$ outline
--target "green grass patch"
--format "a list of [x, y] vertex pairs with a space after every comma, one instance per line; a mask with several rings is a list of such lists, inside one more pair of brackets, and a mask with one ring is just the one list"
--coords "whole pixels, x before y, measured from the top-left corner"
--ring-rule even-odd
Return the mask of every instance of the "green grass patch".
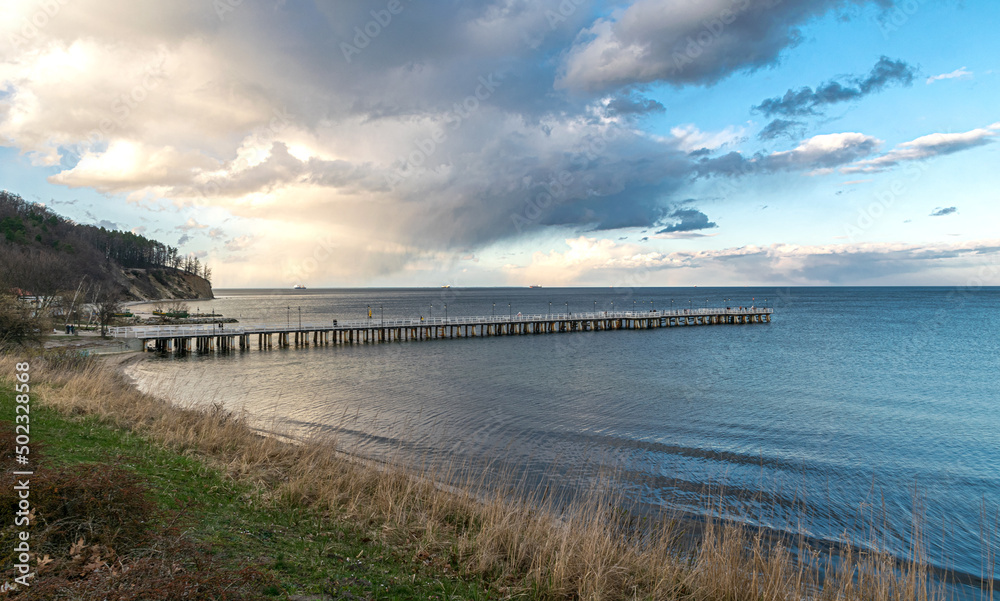
[[[382, 543], [373, 525], [353, 523], [332, 514], [289, 504], [276, 498], [266, 486], [234, 480], [202, 458], [171, 451], [130, 430], [110, 427], [89, 416], [67, 417], [39, 403], [33, 396], [31, 407], [32, 490], [36, 506], [46, 505], [36, 495], [59, 495], [71, 486], [75, 497], [50, 504], [49, 513], [92, 512], [99, 514], [64, 520], [60, 531], [69, 542], [50, 535], [45, 549], [60, 569], [58, 577], [87, 592], [100, 592], [110, 599], [132, 599], [124, 592], [109, 594], [100, 584], [114, 593], [113, 582], [142, 567], [156, 573], [150, 577], [171, 579], [170, 570], [157, 572], [172, 543], [198, 549], [197, 561], [184, 567], [187, 577], [211, 581], [213, 571], [239, 580], [249, 596], [234, 595], [228, 598], [318, 599], [496, 599], [502, 596], [475, 578], [460, 577], [452, 566], [430, 561], [407, 546], [391, 547]], [[123, 525], [106, 518], [112, 502], [134, 502], [139, 509], [126, 510], [141, 515], [143, 491], [153, 511], [141, 527], [148, 540], [122, 540], [120, 533], [135, 525]], [[10, 439], [15, 415], [14, 389], [8, 376], [0, 381], [0, 428]], [[128, 494], [135, 498], [114, 500], [93, 492], [81, 493], [88, 480], [104, 486], [137, 486], [145, 490]], [[0, 583], [14, 580], [11, 552], [4, 548], [0, 555]], [[17, 529], [11, 524], [0, 524], [0, 543], [12, 548]], [[135, 569], [116, 577], [108, 558]], [[17, 468], [8, 450], [2, 458], [6, 473]], [[12, 483], [6, 479], [0, 497], [10, 503]], [[81, 552], [78, 537], [86, 546], [101, 540], [101, 549]], [[37, 585], [57, 576], [46, 567], [38, 577]], [[102, 522], [116, 531], [101, 538], [97, 532]], [[81, 507], [85, 495], [98, 509]], [[96, 589], [82, 583], [93, 576]], [[41, 557], [31, 560], [36, 567]]]

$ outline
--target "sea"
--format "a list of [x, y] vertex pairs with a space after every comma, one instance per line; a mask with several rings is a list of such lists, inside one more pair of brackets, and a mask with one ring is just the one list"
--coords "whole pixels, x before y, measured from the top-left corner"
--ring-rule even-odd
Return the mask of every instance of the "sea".
[[818, 546], [845, 543], [883, 547], [901, 559], [912, 556], [917, 530], [925, 558], [963, 597], [974, 598], [984, 579], [995, 575], [1000, 541], [1000, 288], [890, 287], [536, 288], [314, 289], [305, 290], [221, 289], [213, 301], [186, 301], [192, 313], [215, 313], [247, 323], [289, 324], [427, 317], [502, 316], [757, 306], [775, 309], [771, 323], [325, 346], [182, 356], [154, 356], [131, 367], [131, 374], [145, 390], [187, 406], [219, 405], [245, 413], [259, 429], [299, 438], [327, 437], [351, 452], [379, 459], [402, 454], [432, 464], [489, 461], [490, 468], [564, 491], [585, 490], [610, 472], [622, 497], [639, 506], [690, 516], [718, 515], [779, 534], [799, 536]]

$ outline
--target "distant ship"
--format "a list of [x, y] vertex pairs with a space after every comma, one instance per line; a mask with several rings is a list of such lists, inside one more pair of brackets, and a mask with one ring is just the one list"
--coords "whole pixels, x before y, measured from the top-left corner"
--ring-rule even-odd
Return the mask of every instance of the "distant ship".
[[441, 288], [449, 288], [452, 286], [445, 284], [447, 285], [442, 285]]
[[532, 288], [542, 288], [542, 286], [540, 285], [530, 285], [527, 287]]
[[297, 284], [293, 286], [293, 289], [298, 290], [303, 290], [307, 289], [306, 286], [305, 286], [301, 284]]

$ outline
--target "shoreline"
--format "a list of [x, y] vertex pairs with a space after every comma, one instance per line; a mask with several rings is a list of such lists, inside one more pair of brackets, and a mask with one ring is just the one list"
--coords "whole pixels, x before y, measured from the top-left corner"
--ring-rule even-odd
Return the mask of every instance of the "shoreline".
[[[827, 557], [802, 550], [803, 563], [785, 546], [775, 545], [758, 530], [707, 515], [694, 545], [683, 544], [684, 531], [675, 521], [635, 521], [623, 512], [622, 497], [606, 487], [566, 505], [540, 491], [525, 491], [513, 480], [484, 488], [483, 472], [449, 470], [414, 474], [412, 463], [390, 461], [380, 464], [345, 456], [327, 441], [292, 444], [259, 434], [235, 414], [220, 408], [186, 409], [140, 391], [120, 370], [142, 356], [55, 364], [46, 369], [44, 357], [32, 362], [52, 382], [36, 390], [44, 409], [57, 411], [94, 433], [96, 426], [148, 444], [169, 455], [194, 460], [221, 471], [233, 486], [249, 486], [277, 516], [313, 514], [324, 523], [313, 528], [317, 533], [340, 527], [357, 533], [358, 556], [392, 557], [393, 569], [412, 570], [414, 565], [432, 566], [437, 579], [461, 581], [504, 598], [676, 598], [682, 589], [685, 601], [710, 601], [721, 596], [743, 600], [752, 577], [782, 598], [814, 597], [823, 585], [845, 599], [934, 601], [943, 597], [936, 586], [920, 584], [930, 577], [926, 565], [900, 561], [880, 550]], [[871, 575], [879, 591], [855, 590], [854, 575], [860, 570]], [[444, 490], [434, 483], [455, 481], [451, 477], [464, 478], [463, 483]], [[309, 556], [326, 570], [334, 568], [328, 561]], [[92, 438], [86, 445], [101, 453], [101, 443]], [[117, 443], [102, 451], [120, 457]]]
[[[902, 568], [908, 561], [904, 555], [889, 553], [870, 543], [847, 543], [843, 541], [808, 535], [798, 532], [761, 525], [728, 516], [721, 516], [711, 512], [697, 512], [685, 510], [669, 510], [657, 505], [634, 503], [632, 510], [623, 510], [628, 519], [640, 522], [651, 518], [654, 522], [668, 520], [678, 523], [683, 538], [693, 541], [700, 539], [712, 523], [730, 524], [750, 535], [755, 540], [765, 541], [765, 546], [770, 548], [787, 547], [796, 558], [799, 554], [794, 545], [805, 545], [806, 549], [819, 551], [827, 556], [842, 555], [845, 551], [865, 549], [884, 554], [887, 561]], [[932, 578], [946, 587], [953, 593], [958, 592], [958, 598], [971, 596], [974, 590], [983, 590], [988, 584], [988, 580], [971, 572], [958, 572], [946, 566], [927, 563], [923, 567]], [[400, 469], [399, 464], [338, 448], [334, 439], [318, 443], [331, 445], [331, 449], [345, 459], [360, 466], [379, 469]], [[458, 484], [409, 472], [409, 476], [452, 494], [470, 495], [469, 490]], [[296, 445], [313, 444], [317, 443], [278, 432], [248, 426], [261, 436]], [[138, 381], [124, 372], [129, 365], [134, 365], [137, 361], [121, 360], [115, 367], [138, 389]], [[478, 502], [489, 503], [491, 492], [471, 494]], [[159, 397], [166, 403], [177, 406], [171, 399]], [[445, 468], [445, 473], [451, 473], [451, 468]], [[558, 522], [563, 518], [552, 516]], [[1000, 588], [1000, 579], [994, 584]], [[138, 360], [149, 359], [141, 356]], [[484, 482], [489, 476], [483, 475]], [[191, 408], [197, 411], [204, 409]]]

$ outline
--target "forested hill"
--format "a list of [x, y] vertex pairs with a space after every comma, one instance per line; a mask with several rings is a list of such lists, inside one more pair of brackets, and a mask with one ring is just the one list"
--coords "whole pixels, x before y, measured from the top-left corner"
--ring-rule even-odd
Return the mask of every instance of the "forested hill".
[[171, 298], [212, 298], [211, 270], [194, 256], [181, 256], [176, 248], [134, 233], [75, 223], [38, 204], [28, 202], [19, 196], [6, 191], [0, 191], [0, 289], [7, 291], [14, 289], [40, 296], [52, 296], [82, 290], [86, 296], [114, 294], [124, 300]]

